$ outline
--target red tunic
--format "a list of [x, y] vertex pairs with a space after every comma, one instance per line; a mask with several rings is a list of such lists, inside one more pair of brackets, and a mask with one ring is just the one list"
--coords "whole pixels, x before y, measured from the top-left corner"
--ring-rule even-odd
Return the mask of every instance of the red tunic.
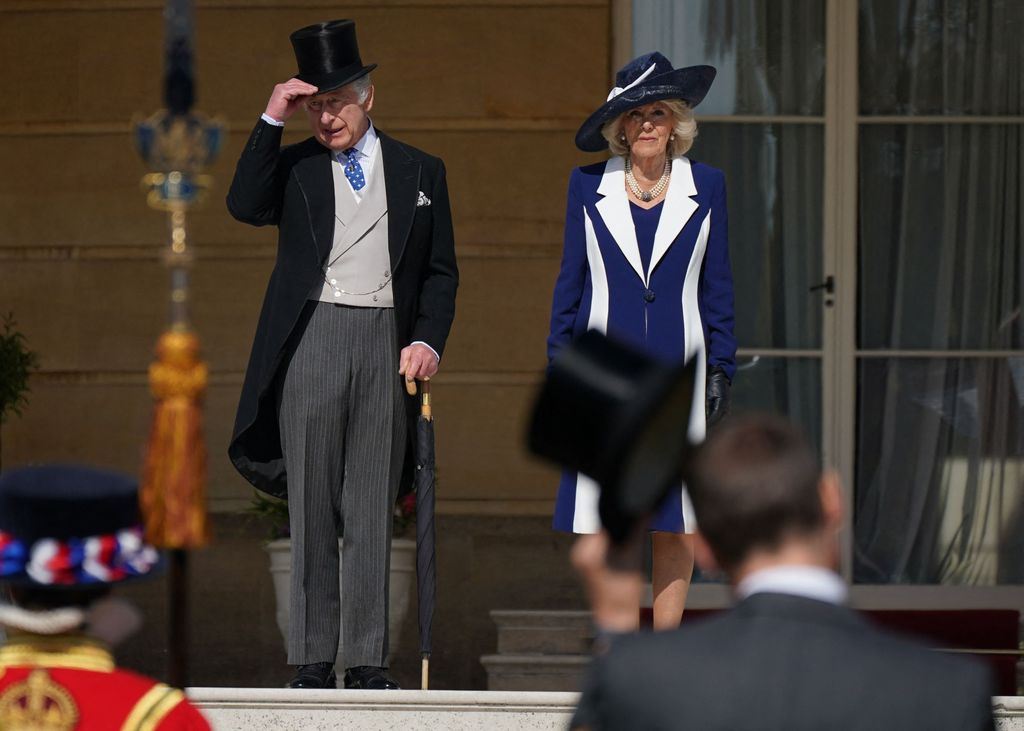
[[0, 648], [0, 729], [42, 728], [66, 731], [171, 730], [208, 731], [211, 727], [179, 690], [134, 673], [117, 669], [109, 652], [99, 643], [80, 636], [45, 637], [36, 635], [19, 635]]

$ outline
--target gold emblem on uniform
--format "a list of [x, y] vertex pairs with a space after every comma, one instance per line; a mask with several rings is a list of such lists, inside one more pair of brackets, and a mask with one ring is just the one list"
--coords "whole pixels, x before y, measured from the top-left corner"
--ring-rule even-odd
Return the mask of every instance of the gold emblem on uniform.
[[63, 687], [52, 680], [46, 670], [34, 669], [25, 680], [11, 685], [0, 696], [0, 728], [12, 731], [72, 731], [78, 723], [79, 715], [78, 707], [70, 693]]

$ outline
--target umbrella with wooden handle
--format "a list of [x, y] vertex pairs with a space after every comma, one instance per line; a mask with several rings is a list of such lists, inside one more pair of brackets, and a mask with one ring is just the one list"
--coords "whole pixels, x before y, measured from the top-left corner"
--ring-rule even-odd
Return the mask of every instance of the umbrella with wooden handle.
[[[421, 381], [420, 394], [420, 414], [417, 419], [416, 432], [414, 488], [416, 496], [417, 585], [421, 664], [421, 689], [429, 689], [429, 663], [432, 641], [431, 635], [433, 614], [436, 601], [435, 532], [434, 518], [435, 512], [435, 440], [429, 379]], [[411, 396], [416, 394], [416, 385], [414, 381], [407, 381], [406, 386]]]

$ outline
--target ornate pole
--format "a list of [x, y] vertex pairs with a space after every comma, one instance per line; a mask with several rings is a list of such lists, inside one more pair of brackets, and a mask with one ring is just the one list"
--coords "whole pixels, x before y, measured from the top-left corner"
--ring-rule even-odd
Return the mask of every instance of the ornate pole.
[[150, 207], [167, 213], [170, 243], [163, 257], [170, 271], [169, 328], [159, 337], [156, 348], [157, 360], [149, 366], [149, 379], [155, 407], [143, 470], [140, 493], [148, 541], [169, 551], [170, 630], [169, 635], [169, 683], [179, 687], [187, 685], [187, 550], [205, 545], [209, 539], [206, 510], [206, 454], [202, 421], [202, 404], [208, 377], [207, 365], [200, 360], [200, 341], [191, 328], [189, 312], [189, 270], [194, 260], [189, 245], [187, 215], [190, 207], [200, 202], [211, 180], [200, 172], [213, 160], [221, 139], [222, 126], [191, 110], [193, 97], [191, 0], [167, 0], [164, 7], [166, 62], [164, 86], [166, 108], [134, 124], [138, 151], [151, 171], [141, 179]]

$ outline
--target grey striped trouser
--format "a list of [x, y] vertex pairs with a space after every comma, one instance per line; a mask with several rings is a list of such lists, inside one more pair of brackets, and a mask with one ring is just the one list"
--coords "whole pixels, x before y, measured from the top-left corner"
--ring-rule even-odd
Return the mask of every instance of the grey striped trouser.
[[[287, 476], [292, 552], [288, 661], [292, 665], [334, 661], [342, 631], [345, 666], [385, 666], [387, 653], [388, 579], [393, 508], [399, 486], [406, 443], [406, 426], [393, 309], [363, 308], [310, 301], [307, 324], [291, 354], [278, 393], [279, 422]], [[337, 527], [344, 529], [341, 601], [339, 596]]]

